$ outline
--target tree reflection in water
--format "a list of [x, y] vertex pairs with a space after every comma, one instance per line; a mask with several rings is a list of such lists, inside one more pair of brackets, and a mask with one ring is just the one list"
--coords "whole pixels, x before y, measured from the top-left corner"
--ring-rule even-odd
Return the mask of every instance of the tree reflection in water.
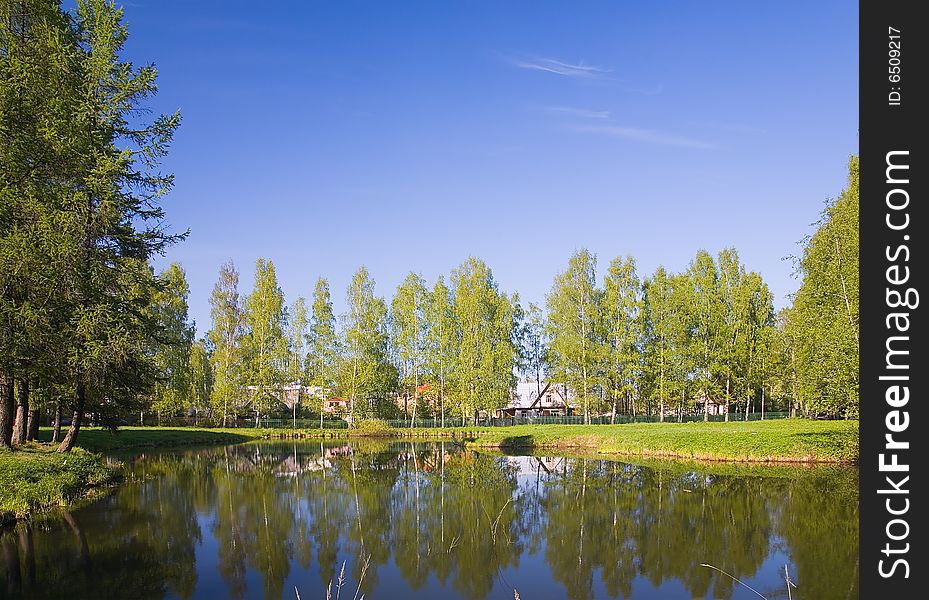
[[858, 506], [855, 468], [770, 468], [758, 472], [657, 463], [646, 466], [585, 458], [512, 457], [471, 452], [448, 443], [397, 444], [263, 443], [142, 455], [133, 461], [134, 480], [99, 502], [0, 532], [0, 595], [11, 598], [253, 598], [293, 598], [295, 586], [303, 598], [324, 597], [327, 583], [337, 581], [342, 563], [347, 563], [345, 595], [352, 595], [368, 558], [358, 594], [370, 599], [405, 597], [512, 598], [514, 588], [524, 597], [563, 597], [746, 598], [754, 595], [700, 563], [712, 563], [772, 598], [787, 597], [781, 573], [788, 562], [797, 585], [793, 599], [857, 598]]

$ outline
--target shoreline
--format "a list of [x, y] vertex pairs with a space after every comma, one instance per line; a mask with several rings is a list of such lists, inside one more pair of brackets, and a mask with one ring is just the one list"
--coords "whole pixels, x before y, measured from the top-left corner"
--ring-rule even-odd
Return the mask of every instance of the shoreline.
[[[0, 482], [4, 491], [0, 501], [0, 528], [33, 514], [95, 496], [102, 489], [112, 488], [120, 480], [119, 469], [107, 465], [107, 453], [132, 450], [236, 444], [260, 440], [378, 439], [431, 441], [454, 440], [469, 448], [507, 452], [550, 450], [602, 457], [634, 457], [657, 460], [781, 466], [854, 465], [858, 460], [858, 421], [783, 420], [694, 423], [644, 423], [609, 425], [523, 425], [494, 427], [392, 428], [377, 422], [366, 422], [357, 429], [289, 429], [150, 427], [123, 428], [114, 433], [104, 429], [83, 428], [76, 449], [69, 454], [58, 454], [50, 444], [34, 443], [10, 453], [0, 453]], [[48, 440], [51, 431], [43, 428], [39, 440]]]

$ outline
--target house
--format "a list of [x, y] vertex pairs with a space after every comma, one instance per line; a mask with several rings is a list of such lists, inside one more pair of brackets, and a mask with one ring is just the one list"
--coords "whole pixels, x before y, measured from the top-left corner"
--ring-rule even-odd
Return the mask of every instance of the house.
[[696, 395], [694, 400], [698, 407], [697, 412], [701, 414], [705, 412], [711, 415], [724, 415], [726, 412], [725, 402], [720, 400], [709, 398], [705, 390], [700, 390]]
[[[435, 406], [437, 404], [435, 392], [430, 393], [432, 387], [429, 383], [420, 385], [415, 388], [415, 396], [419, 406], [423, 406], [423, 404]], [[402, 393], [398, 393], [393, 399], [395, 405], [402, 413], [408, 416], [413, 409], [413, 402], [414, 396], [408, 389]]]
[[[330, 391], [319, 386], [312, 386], [301, 385], [298, 381], [283, 385], [268, 390], [268, 395], [278, 398], [287, 409], [293, 410], [295, 404], [309, 397], [327, 396]], [[249, 397], [255, 394], [262, 388], [259, 386], [246, 386]]]
[[574, 409], [570, 404], [570, 394], [566, 394], [566, 386], [553, 382], [524, 381], [517, 384], [516, 388], [511, 395], [511, 403], [505, 408], [496, 410], [494, 416], [499, 418], [551, 416], [569, 416], [574, 413]]
[[330, 413], [337, 413], [348, 412], [350, 404], [350, 400], [345, 398], [337, 397], [333, 397], [324, 401], [322, 408], [323, 412]]

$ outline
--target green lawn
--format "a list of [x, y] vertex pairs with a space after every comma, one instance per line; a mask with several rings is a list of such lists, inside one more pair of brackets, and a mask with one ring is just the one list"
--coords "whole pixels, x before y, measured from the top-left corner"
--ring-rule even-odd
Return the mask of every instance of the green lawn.
[[606, 454], [749, 462], [855, 462], [858, 458], [858, 421], [823, 421], [799, 419], [719, 423], [647, 423], [591, 426], [575, 425], [517, 426], [478, 431], [469, 442], [471, 446], [500, 448], [505, 450], [541, 448], [564, 449], [585, 449]]
[[102, 457], [78, 448], [67, 454], [60, 454], [38, 444], [30, 444], [13, 452], [0, 450], [0, 525], [25, 516], [34, 511], [54, 506], [66, 505], [79, 498], [85, 497], [95, 490], [116, 480], [116, 472], [107, 467]]
[[[262, 429], [244, 428], [228, 429], [132, 427], [119, 429], [116, 433], [101, 429], [81, 429], [77, 446], [93, 452], [101, 452], [144, 447], [172, 447], [197, 444], [231, 444], [257, 439], [282, 438], [321, 438], [374, 437], [412, 439], [456, 439], [465, 441], [473, 447], [490, 447], [508, 450], [541, 448], [552, 449], [576, 449], [603, 454], [753, 462], [855, 462], [858, 457], [858, 421], [825, 421], [801, 419], [779, 419], [770, 421], [691, 423], [645, 423], [610, 425], [522, 425], [503, 427], [392, 428], [376, 422], [362, 422], [358, 429]], [[50, 431], [42, 430], [39, 439], [48, 439]]]

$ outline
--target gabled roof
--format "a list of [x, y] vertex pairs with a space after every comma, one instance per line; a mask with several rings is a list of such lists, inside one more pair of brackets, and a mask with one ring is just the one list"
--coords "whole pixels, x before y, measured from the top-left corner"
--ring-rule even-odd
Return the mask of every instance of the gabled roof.
[[561, 391], [560, 386], [557, 382], [542, 382], [542, 386], [541, 393], [539, 393], [539, 384], [534, 381], [519, 381], [513, 394], [513, 398], [508, 407], [522, 410], [537, 409], [552, 406], [543, 401], [548, 395], [552, 395], [554, 400], [553, 405], [562, 406], [566, 404], [563, 392]]

